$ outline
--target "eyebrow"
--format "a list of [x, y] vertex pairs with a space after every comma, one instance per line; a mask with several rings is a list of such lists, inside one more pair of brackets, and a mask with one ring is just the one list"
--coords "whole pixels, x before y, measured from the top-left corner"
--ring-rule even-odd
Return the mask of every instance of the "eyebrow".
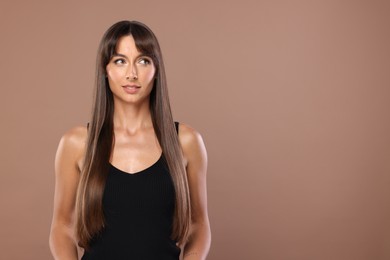
[[[118, 56], [121, 57], [128, 59], [129, 58], [125, 55], [120, 53], [114, 53], [112, 57]], [[148, 56], [142, 53], [141, 53], [135, 57], [138, 58], [142, 56], [144, 56], [148, 57]]]

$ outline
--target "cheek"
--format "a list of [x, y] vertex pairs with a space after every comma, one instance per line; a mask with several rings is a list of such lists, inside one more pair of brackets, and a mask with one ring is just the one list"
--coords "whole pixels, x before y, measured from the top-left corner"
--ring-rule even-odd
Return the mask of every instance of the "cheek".
[[108, 82], [115, 82], [119, 80], [123, 77], [123, 72], [120, 71], [122, 70], [115, 70], [108, 67], [107, 67], [106, 71], [108, 80], [110, 81]]
[[151, 69], [148, 71], [146, 75], [146, 79], [149, 81], [153, 81], [153, 80], [155, 76], [156, 71], [154, 67], [153, 69]]

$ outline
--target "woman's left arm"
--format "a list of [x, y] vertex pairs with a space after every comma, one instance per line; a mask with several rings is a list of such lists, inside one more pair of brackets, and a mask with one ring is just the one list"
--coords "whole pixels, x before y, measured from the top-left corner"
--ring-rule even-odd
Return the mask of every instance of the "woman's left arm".
[[197, 131], [186, 125], [180, 123], [179, 133], [179, 137], [186, 163], [186, 167], [191, 201], [192, 219], [189, 237], [187, 242], [184, 247], [184, 253], [183, 251], [184, 260], [202, 260], [206, 259], [210, 247], [211, 239], [211, 234], [207, 208], [207, 187], [206, 183], [207, 165], [207, 152], [202, 137]]

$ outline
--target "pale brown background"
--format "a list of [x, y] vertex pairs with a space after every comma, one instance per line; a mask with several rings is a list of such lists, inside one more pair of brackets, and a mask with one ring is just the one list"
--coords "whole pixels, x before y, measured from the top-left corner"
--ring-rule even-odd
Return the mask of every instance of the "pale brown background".
[[96, 49], [103, 32], [114, 22], [124, 19], [142, 20], [155, 31], [161, 43], [165, 59], [175, 119], [192, 125], [203, 134], [209, 153], [209, 207], [213, 238], [210, 260], [381, 260], [390, 259], [390, 43], [390, 6], [388, 1], [121, 1], [15, 1], [0, 3], [1, 59], [0, 146], [1, 169], [0, 190], [1, 214], [0, 259], [51, 259], [48, 246], [54, 187], [53, 161], [58, 142], [62, 134], [71, 127], [86, 124], [90, 111]]

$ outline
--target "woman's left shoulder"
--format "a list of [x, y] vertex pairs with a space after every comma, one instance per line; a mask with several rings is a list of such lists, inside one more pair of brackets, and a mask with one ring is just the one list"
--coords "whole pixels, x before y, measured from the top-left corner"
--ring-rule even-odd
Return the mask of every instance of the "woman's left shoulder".
[[202, 142], [203, 142], [201, 134], [194, 128], [191, 126], [187, 124], [179, 122], [179, 138], [183, 146], [184, 145], [193, 145], [201, 141]]
[[202, 156], [200, 157], [206, 156], [206, 151], [203, 139], [200, 133], [195, 129], [187, 124], [183, 123], [179, 123], [179, 138], [180, 142], [184, 155], [185, 156], [187, 160], [191, 160], [191, 158], [197, 157]]

